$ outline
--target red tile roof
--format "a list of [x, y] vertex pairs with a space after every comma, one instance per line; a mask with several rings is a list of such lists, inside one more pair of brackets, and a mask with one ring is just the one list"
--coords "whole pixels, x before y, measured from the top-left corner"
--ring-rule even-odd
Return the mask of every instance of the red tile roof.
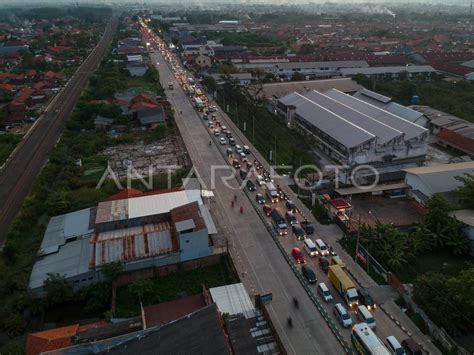
[[334, 200], [330, 200], [329, 202], [334, 208], [339, 209], [347, 209], [353, 207], [343, 199], [332, 199]]
[[462, 151], [469, 154], [474, 154], [474, 139], [461, 135], [454, 131], [445, 128], [441, 128], [441, 129], [437, 136], [440, 140], [448, 144], [453, 147]]
[[0, 83], [0, 91], [13, 91], [16, 87], [15, 85], [4, 83]]

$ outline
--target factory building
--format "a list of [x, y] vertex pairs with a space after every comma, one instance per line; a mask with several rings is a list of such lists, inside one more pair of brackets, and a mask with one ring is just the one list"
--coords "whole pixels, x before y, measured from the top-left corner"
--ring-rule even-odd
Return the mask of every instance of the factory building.
[[104, 265], [115, 262], [121, 263], [125, 271], [130, 271], [181, 263], [210, 256], [222, 248], [214, 248], [213, 236], [218, 233], [207, 206], [203, 203], [200, 190], [171, 189], [149, 193], [142, 193], [138, 190], [128, 189], [93, 207], [54, 217], [49, 222], [30, 277], [29, 288], [35, 294], [42, 295], [44, 282], [50, 273], [58, 273], [71, 282], [76, 290], [103, 280], [102, 269]]
[[428, 130], [397, 115], [335, 89], [323, 93], [313, 90], [302, 94], [294, 92], [274, 101], [274, 112], [286, 121], [289, 126], [313, 137], [319, 150], [335, 163], [344, 165], [352, 168], [362, 164], [369, 164], [377, 168], [392, 167], [396, 170], [415, 165], [425, 159], [427, 148]]

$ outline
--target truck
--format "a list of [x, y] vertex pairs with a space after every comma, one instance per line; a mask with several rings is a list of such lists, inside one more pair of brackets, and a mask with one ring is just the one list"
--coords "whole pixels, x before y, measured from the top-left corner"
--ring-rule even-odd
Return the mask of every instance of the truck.
[[354, 308], [358, 306], [359, 303], [357, 290], [353, 282], [345, 272], [339, 265], [329, 265], [328, 275], [329, 279], [336, 290], [341, 296], [350, 308]]
[[275, 208], [271, 213], [271, 217], [273, 221], [273, 226], [277, 234], [281, 235], [280, 236], [289, 234], [288, 233], [288, 228], [287, 226], [284, 218], [279, 211]]
[[279, 199], [279, 196], [277, 190], [274, 185], [273, 183], [265, 183], [266, 196], [267, 196], [269, 200], [273, 203], [278, 203]]
[[173, 90], [173, 83], [171, 82], [168, 83], [168, 88], [169, 90]]
[[202, 110], [204, 107], [204, 103], [200, 98], [196, 97], [194, 99], [196, 108], [199, 110]]

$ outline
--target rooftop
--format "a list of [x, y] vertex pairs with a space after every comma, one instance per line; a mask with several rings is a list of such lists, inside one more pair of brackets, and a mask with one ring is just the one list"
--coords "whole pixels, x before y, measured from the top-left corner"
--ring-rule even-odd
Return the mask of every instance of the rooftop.
[[465, 224], [469, 226], [474, 227], [474, 210], [467, 209], [463, 209], [461, 210], [456, 210], [449, 213], [450, 216]]
[[234, 315], [243, 314], [247, 319], [255, 316], [255, 308], [251, 300], [242, 283], [233, 284], [219, 287], [210, 288], [209, 291], [213, 301], [216, 303], [218, 308], [221, 313], [226, 313], [230, 315]]
[[468, 171], [472, 170], [472, 173], [474, 173], [474, 161], [467, 162], [455, 163], [447, 164], [443, 164], [428, 166], [404, 169], [405, 172], [417, 175], [431, 174], [449, 172], [459, 172]]
[[428, 65], [413, 65], [409, 66], [393, 66], [381, 67], [359, 68], [342, 68], [340, 71], [343, 76], [348, 75], [364, 74], [365, 75], [390, 74], [398, 74], [402, 72], [415, 73], [431, 73], [436, 71], [432, 66]]
[[365, 60], [359, 61], [333, 61], [311, 62], [300, 62], [278, 63], [276, 68], [286, 70], [284, 69], [289, 69], [298, 68], [305, 69], [328, 68], [368, 68], [369, 66]]

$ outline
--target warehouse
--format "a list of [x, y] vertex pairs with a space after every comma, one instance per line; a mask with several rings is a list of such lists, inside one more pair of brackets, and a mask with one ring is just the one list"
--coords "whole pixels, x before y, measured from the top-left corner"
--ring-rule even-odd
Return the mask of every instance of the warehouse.
[[29, 288], [35, 294], [42, 295], [44, 282], [50, 273], [58, 273], [71, 282], [76, 290], [98, 282], [102, 281], [101, 269], [104, 265], [115, 262], [121, 263], [126, 271], [169, 265], [207, 257], [214, 254], [214, 243], [212, 237], [217, 231], [207, 206], [203, 204], [200, 190], [189, 190], [175, 189], [146, 193], [132, 189], [127, 189], [94, 207], [51, 218], [48, 225], [30, 277]]
[[352, 77], [361, 74], [374, 79], [378, 79], [382, 80], [387, 79], [398, 79], [405, 75], [407, 79], [414, 78], [418, 76], [421, 76], [427, 79], [431, 78], [437, 72], [432, 66], [426, 65], [410, 65], [408, 66], [394, 66], [386, 67], [354, 68], [344, 68], [340, 70], [340, 74], [345, 77]]
[[338, 163], [353, 167], [362, 164], [370, 164], [376, 167], [397, 166], [398, 170], [405, 164], [414, 164], [424, 160], [427, 149], [428, 130], [380, 108], [369, 104], [335, 89], [321, 93], [313, 90], [304, 94], [291, 93], [277, 100], [275, 108], [276, 113], [285, 120], [288, 125], [314, 137], [318, 148], [329, 158]]
[[344, 68], [368, 68], [369, 66], [366, 61], [328, 61], [324, 62], [298, 62], [280, 63], [276, 64], [275, 72], [274, 73], [276, 76], [290, 78], [296, 73], [297, 73], [303, 76], [307, 76], [315, 78], [326, 78], [338, 75], [340, 70]]

